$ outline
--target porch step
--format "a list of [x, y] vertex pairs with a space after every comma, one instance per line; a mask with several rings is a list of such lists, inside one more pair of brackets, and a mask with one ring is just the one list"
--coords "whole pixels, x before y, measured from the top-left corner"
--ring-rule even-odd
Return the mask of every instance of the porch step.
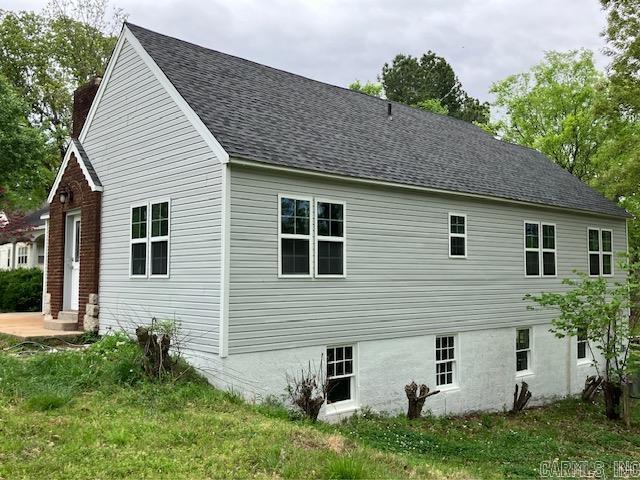
[[49, 330], [64, 331], [74, 331], [78, 329], [78, 311], [60, 311], [58, 314], [58, 319], [49, 319], [51, 320], [45, 318], [44, 323], [44, 328]]
[[58, 314], [58, 320], [60, 321], [71, 322], [71, 321], [77, 323], [78, 321], [78, 311], [60, 311]]

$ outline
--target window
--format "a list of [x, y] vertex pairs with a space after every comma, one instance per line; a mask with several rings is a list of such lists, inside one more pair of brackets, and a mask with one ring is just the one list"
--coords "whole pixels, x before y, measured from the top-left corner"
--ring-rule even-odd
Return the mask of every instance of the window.
[[26, 246], [19, 246], [17, 250], [17, 264], [20, 265], [26, 265], [28, 261], [28, 250]]
[[556, 245], [556, 227], [552, 224], [546, 224], [538, 222], [525, 222], [524, 226], [525, 246], [525, 276], [555, 276], [557, 268]]
[[327, 347], [327, 403], [331, 404], [355, 399], [354, 346], [340, 346], [336, 347]]
[[168, 201], [151, 202], [147, 204], [134, 206], [131, 209], [130, 255], [130, 276], [143, 278], [150, 277], [166, 277], [169, 272], [169, 216], [170, 205]]
[[587, 333], [584, 329], [579, 331], [578, 330], [577, 339], [577, 356], [578, 360], [583, 360], [587, 358]]
[[530, 330], [529, 328], [516, 329], [516, 372], [525, 372], [530, 370], [531, 365]]
[[310, 275], [311, 269], [310, 233], [311, 225], [311, 201], [307, 199], [300, 199], [281, 197], [279, 207], [280, 228], [279, 232], [280, 242], [280, 275], [305, 276]]
[[302, 197], [279, 195], [278, 215], [279, 221], [278, 240], [279, 244], [278, 257], [279, 269], [278, 274], [282, 277], [320, 277], [344, 277], [346, 273], [346, 205], [341, 202]]
[[613, 276], [613, 271], [612, 230], [606, 229], [588, 228], [588, 258], [589, 276]]
[[317, 251], [317, 276], [343, 276], [345, 268], [344, 261], [345, 261], [344, 248], [345, 237], [344, 226], [344, 203], [333, 203], [317, 201], [316, 207], [317, 229], [316, 243]]
[[448, 386], [455, 385], [455, 336], [436, 336], [436, 386]]
[[466, 258], [467, 254], [466, 247], [466, 239], [467, 235], [466, 230], [466, 214], [449, 213], [449, 256], [451, 257]]

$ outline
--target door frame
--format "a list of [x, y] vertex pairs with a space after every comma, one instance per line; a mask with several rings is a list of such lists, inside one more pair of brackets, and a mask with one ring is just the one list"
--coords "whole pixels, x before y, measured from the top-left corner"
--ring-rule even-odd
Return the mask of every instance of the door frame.
[[[75, 209], [65, 213], [64, 256], [63, 262], [64, 268], [63, 297], [63, 310], [67, 311], [72, 310], [77, 310], [79, 302], [79, 288], [80, 250], [79, 246], [81, 239], [81, 209]], [[75, 303], [76, 309], [72, 308], [74, 303], [72, 285], [72, 278], [74, 270], [73, 263], [77, 263], [78, 274], [78, 282]], [[78, 240], [78, 258], [75, 258], [76, 254], [75, 250], [76, 242]], [[80, 222], [80, 228], [79, 232], [75, 229], [76, 222]], [[80, 233], [80, 238], [76, 239], [77, 233]]]

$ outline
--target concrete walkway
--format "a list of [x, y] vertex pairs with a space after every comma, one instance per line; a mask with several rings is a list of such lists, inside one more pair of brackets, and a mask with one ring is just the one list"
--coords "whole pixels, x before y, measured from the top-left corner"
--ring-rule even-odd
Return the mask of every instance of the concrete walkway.
[[20, 339], [27, 340], [55, 338], [65, 338], [74, 337], [83, 334], [83, 331], [60, 331], [45, 329], [43, 326], [43, 314], [36, 312], [34, 313], [0, 313], [0, 334], [9, 335]]

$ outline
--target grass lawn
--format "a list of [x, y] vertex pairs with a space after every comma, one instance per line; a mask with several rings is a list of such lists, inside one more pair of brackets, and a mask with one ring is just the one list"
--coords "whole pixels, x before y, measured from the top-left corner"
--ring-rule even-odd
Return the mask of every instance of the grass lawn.
[[254, 478], [492, 478], [537, 476], [540, 461], [556, 459], [603, 461], [611, 467], [614, 460], [640, 459], [640, 415], [636, 408], [636, 425], [629, 432], [619, 425], [606, 422], [599, 407], [568, 400], [547, 408], [530, 410], [516, 418], [500, 414], [450, 418], [428, 418], [413, 422], [397, 418], [360, 416], [337, 426], [294, 420], [278, 405], [248, 405], [233, 395], [216, 390], [192, 374], [171, 383], [155, 383], [144, 380], [140, 370], [137, 347], [114, 336], [100, 342], [84, 352], [65, 352], [16, 358], [0, 352], [0, 478]]

